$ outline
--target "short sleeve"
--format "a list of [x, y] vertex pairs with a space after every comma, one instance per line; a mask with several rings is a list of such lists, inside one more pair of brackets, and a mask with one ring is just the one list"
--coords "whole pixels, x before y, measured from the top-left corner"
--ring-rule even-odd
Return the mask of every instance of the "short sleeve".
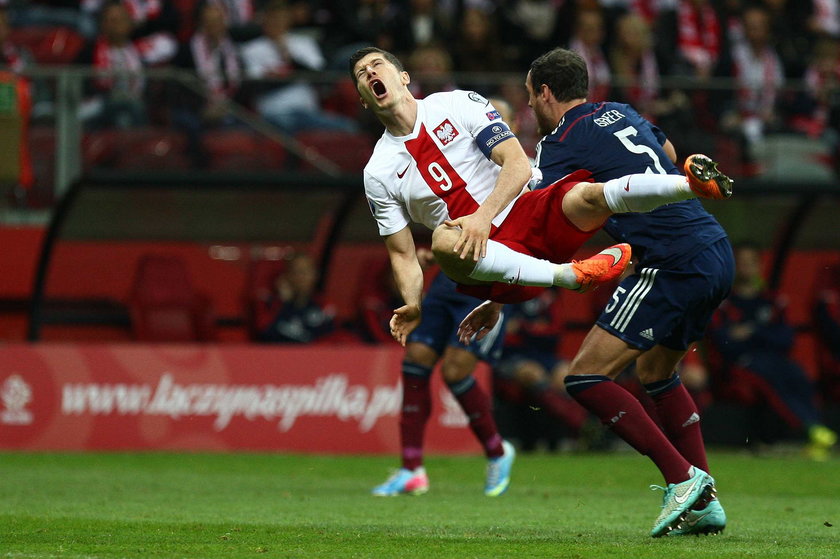
[[364, 178], [365, 191], [369, 208], [376, 222], [381, 236], [386, 236], [396, 233], [409, 225], [410, 221], [407, 211], [403, 204], [392, 195], [385, 187], [383, 183], [366, 172]]
[[479, 148], [489, 160], [493, 147], [506, 140], [515, 138], [514, 134], [502, 119], [500, 114], [488, 99], [475, 92], [459, 91], [455, 99], [455, 106], [452, 114], [459, 114], [459, 118], [469, 131]]

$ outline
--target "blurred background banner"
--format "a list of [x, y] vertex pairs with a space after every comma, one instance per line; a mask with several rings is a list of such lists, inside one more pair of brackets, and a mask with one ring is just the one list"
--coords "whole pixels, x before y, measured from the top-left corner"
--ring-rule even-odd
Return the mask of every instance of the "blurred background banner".
[[[404, 351], [398, 347], [286, 347], [117, 344], [57, 344], [39, 345], [11, 344], [0, 348], [0, 448], [34, 450], [177, 450], [200, 451], [261, 450], [324, 453], [395, 453], [398, 449], [398, 417], [402, 391], [392, 371], [398, 370]], [[441, 453], [473, 453], [479, 449], [466, 427], [466, 417], [435, 374], [433, 411], [427, 434], [430, 451]], [[486, 388], [488, 373], [483, 368], [479, 377]]]

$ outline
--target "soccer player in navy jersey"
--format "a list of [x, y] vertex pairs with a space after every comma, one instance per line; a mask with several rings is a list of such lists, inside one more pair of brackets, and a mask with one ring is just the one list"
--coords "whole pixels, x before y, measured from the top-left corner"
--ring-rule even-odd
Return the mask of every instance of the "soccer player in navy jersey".
[[[650, 535], [720, 532], [725, 527], [726, 515], [715, 496], [714, 479], [704, 475], [709, 469], [696, 405], [674, 370], [693, 341], [700, 339], [716, 308], [729, 293], [733, 280], [734, 266], [732, 250], [724, 229], [696, 198], [662, 206], [646, 213], [616, 213], [609, 217], [602, 228], [615, 239], [632, 245], [636, 271], [621, 282], [571, 363], [565, 382], [568, 393], [639, 452], [651, 458], [666, 480], [664, 505]], [[576, 52], [558, 48], [533, 61], [525, 82], [542, 137], [537, 149], [536, 164], [543, 176], [536, 188], [547, 186], [567, 174], [582, 169], [590, 173], [594, 180], [632, 190], [637, 174], [678, 175], [676, 150], [663, 132], [628, 105], [611, 102], [587, 103], [588, 76], [585, 62]], [[612, 380], [635, 360], [638, 378], [654, 402], [664, 434], [635, 398]], [[716, 174], [714, 162], [692, 156], [686, 166], [686, 172], [704, 176]], [[473, 314], [461, 331], [466, 336], [482, 328]], [[684, 493], [698, 484], [705, 484], [704, 490], [688, 499]]]

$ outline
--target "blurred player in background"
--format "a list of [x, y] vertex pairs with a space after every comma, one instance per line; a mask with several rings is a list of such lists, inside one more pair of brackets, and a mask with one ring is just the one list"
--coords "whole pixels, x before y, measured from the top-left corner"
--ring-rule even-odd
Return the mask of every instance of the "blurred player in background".
[[[429, 480], [423, 464], [423, 449], [425, 428], [431, 413], [432, 399], [430, 387], [430, 379], [434, 368], [439, 361], [444, 381], [468, 418], [470, 428], [483, 448], [488, 460], [484, 494], [493, 497], [503, 494], [508, 488], [515, 449], [509, 442], [502, 440], [492, 413], [490, 396], [475, 380], [473, 372], [479, 360], [484, 360], [492, 367], [500, 355], [504, 336], [504, 319], [500, 320], [493, 332], [481, 341], [460, 342], [457, 335], [458, 324], [481, 301], [473, 297], [457, 292], [455, 283], [441, 272], [437, 272], [423, 300], [423, 314], [419, 326], [407, 336], [402, 371], [403, 398], [400, 419], [401, 466], [388, 480], [373, 489], [372, 493], [377, 496], [392, 496], [402, 494], [420, 495], [429, 490]], [[419, 261], [424, 268], [434, 263], [434, 258], [429, 250], [420, 248], [417, 253]]]
[[709, 332], [709, 349], [720, 357], [720, 376], [738, 378], [739, 384], [754, 393], [754, 397], [763, 401], [795, 432], [804, 432], [810, 442], [804, 450], [808, 456], [817, 460], [826, 460], [837, 441], [837, 434], [822, 423], [813, 383], [804, 369], [791, 355], [795, 339], [795, 330], [786, 318], [786, 301], [766, 288], [762, 274], [761, 253], [757, 246], [742, 244], [735, 249], [736, 268], [733, 292], [723, 303], [715, 314]]
[[[674, 371], [691, 343], [701, 338], [714, 310], [728, 294], [733, 281], [733, 256], [726, 232], [696, 199], [668, 204], [647, 213], [625, 213], [634, 209], [633, 201], [610, 198], [615, 189], [604, 189], [614, 213], [604, 223], [606, 233], [633, 246], [635, 272], [622, 281], [571, 363], [564, 383], [569, 394], [640, 453], [649, 457], [661, 471], [666, 483], [662, 512], [656, 520], [650, 535], [720, 532], [725, 527], [726, 517], [715, 495], [714, 479], [710, 477], [697, 406]], [[588, 76], [585, 61], [575, 52], [557, 48], [533, 61], [525, 85], [543, 137], [537, 149], [537, 164], [543, 177], [537, 188], [546, 187], [571, 172], [584, 168], [595, 180], [618, 186], [618, 192], [636, 189], [636, 173], [651, 173], [643, 176], [679, 176], [675, 149], [662, 132], [625, 103], [587, 103]], [[685, 168], [689, 180], [718, 185], [719, 189], [709, 197], [722, 198], [731, 195], [731, 181], [716, 170], [716, 165], [705, 156], [692, 156], [686, 161]], [[634, 397], [612, 380], [635, 360], [638, 377], [654, 402], [664, 433]], [[480, 316], [493, 310], [485, 306], [469, 316], [462, 334], [467, 336], [489, 322]]]

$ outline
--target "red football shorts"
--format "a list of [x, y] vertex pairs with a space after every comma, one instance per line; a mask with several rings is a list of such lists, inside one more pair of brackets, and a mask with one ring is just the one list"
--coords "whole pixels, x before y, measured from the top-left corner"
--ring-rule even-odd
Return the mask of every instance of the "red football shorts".
[[[559, 264], [569, 261], [577, 251], [597, 230], [584, 232], [571, 223], [563, 212], [562, 203], [566, 194], [576, 183], [593, 181], [588, 171], [579, 170], [562, 178], [543, 189], [526, 192], [515, 203], [503, 223], [491, 233], [490, 238], [503, 244], [516, 251]], [[488, 299], [503, 303], [517, 303], [537, 297], [544, 287], [530, 286], [494, 282], [490, 284], [470, 285], [458, 284], [458, 291], [483, 299]]]

